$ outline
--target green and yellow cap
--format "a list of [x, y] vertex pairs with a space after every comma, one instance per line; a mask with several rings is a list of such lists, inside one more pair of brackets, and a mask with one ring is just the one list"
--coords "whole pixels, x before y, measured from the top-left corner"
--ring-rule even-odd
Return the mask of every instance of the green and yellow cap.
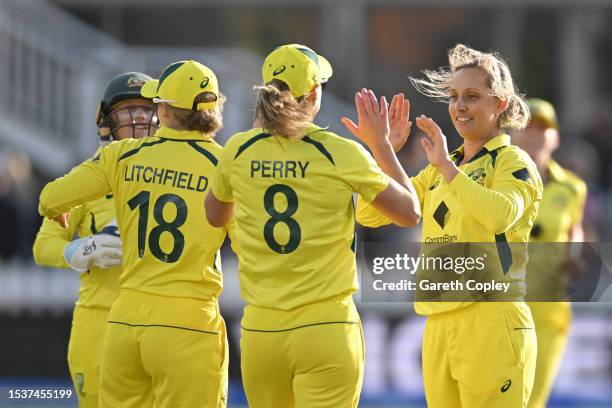
[[[154, 79], [146, 82], [142, 88], [141, 93], [143, 97], [150, 98], [156, 103], [164, 102], [178, 108], [191, 109], [195, 111], [207, 109], [214, 109], [217, 103], [219, 92], [217, 78], [211, 69], [196, 61], [189, 60], [176, 62], [165, 68], [158, 79]], [[217, 98], [214, 102], [201, 102], [196, 105], [194, 101], [197, 95], [204, 92], [212, 92]]]
[[314, 89], [316, 85], [324, 83], [332, 76], [333, 71], [329, 62], [323, 57], [317, 54], [311, 48], [297, 44], [290, 44], [278, 47], [267, 56], [262, 67], [262, 74], [263, 82], [267, 83], [275, 79], [279, 79], [287, 84], [293, 96], [296, 98], [303, 96], [309, 93]]
[[552, 128], [559, 129], [558, 119], [553, 105], [549, 102], [541, 99], [535, 98], [528, 98], [527, 101], [530, 111], [531, 121], [536, 121], [541, 123], [548, 127]]

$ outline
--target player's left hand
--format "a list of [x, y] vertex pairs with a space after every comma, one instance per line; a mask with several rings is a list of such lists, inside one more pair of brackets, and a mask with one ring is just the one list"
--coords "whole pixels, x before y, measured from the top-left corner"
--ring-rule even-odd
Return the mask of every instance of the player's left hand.
[[122, 264], [122, 244], [121, 239], [118, 235], [106, 233], [100, 233], [90, 236], [72, 241], [65, 246], [64, 251], [64, 258], [67, 264], [73, 269], [80, 272], [85, 272], [92, 266], [104, 269], [111, 268]]
[[435, 167], [439, 167], [450, 161], [446, 139], [439, 126], [431, 118], [421, 115], [415, 119], [417, 126], [427, 135], [421, 139], [421, 144], [427, 156], [428, 161]]
[[54, 217], [47, 217], [50, 219], [59, 223], [63, 228], [67, 229], [68, 227], [68, 213], [64, 213]]

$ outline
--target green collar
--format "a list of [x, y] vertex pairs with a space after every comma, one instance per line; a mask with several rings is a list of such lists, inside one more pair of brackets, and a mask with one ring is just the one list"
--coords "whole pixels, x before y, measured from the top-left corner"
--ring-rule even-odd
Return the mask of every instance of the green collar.
[[[511, 145], [510, 136], [506, 134], [501, 134], [496, 136], [489, 140], [477, 154], [468, 162], [472, 162], [481, 157], [500, 148]], [[464, 147], [463, 145], [449, 154], [456, 164], [460, 163], [463, 158], [464, 152]]]

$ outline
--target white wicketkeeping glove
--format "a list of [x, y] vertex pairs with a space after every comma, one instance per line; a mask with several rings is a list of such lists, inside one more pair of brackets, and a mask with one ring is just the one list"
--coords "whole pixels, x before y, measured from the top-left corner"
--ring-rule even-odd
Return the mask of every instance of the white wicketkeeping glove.
[[105, 232], [117, 231], [115, 226], [114, 231], [106, 227], [101, 233], [72, 241], [64, 248], [64, 257], [66, 261], [71, 268], [80, 272], [84, 272], [93, 266], [104, 269], [122, 265], [122, 244], [121, 239], [118, 234]]

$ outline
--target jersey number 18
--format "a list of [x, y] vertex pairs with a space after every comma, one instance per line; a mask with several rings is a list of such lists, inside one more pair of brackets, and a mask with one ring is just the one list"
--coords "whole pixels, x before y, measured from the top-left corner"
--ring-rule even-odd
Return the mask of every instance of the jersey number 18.
[[[178, 228], [182, 226], [186, 220], [188, 211], [186, 202], [180, 196], [173, 194], [163, 194], [156, 201], [153, 208], [153, 216], [157, 224], [151, 231], [149, 235], [148, 242], [151, 253], [162, 262], [171, 263], [177, 262], [183, 252], [185, 244], [184, 235]], [[131, 210], [139, 209], [138, 230], [138, 249], [139, 257], [143, 259], [145, 247], [148, 222], [150, 191], [142, 191], [127, 202]], [[160, 239], [163, 232], [171, 233], [174, 241], [172, 250], [168, 253], [164, 252], [160, 246]], [[174, 220], [168, 221], [164, 219], [163, 212], [165, 206], [171, 202], [176, 208], [176, 215]]]

